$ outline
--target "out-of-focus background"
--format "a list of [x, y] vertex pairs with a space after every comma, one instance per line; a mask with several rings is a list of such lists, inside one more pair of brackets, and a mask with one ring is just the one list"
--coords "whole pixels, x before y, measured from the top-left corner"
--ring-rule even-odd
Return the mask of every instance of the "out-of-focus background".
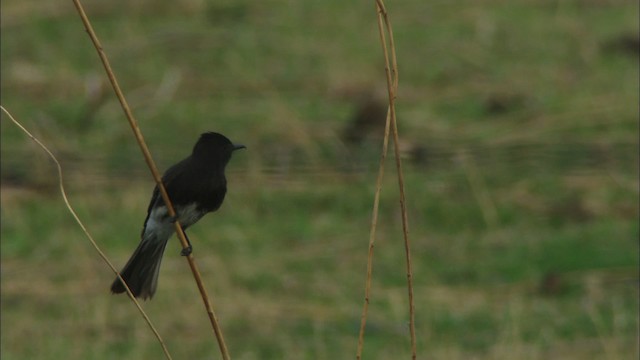
[[[617, 0], [447, 1], [408, 0], [387, 2], [397, 45], [400, 81], [397, 109], [405, 174], [413, 259], [419, 358], [436, 359], [629, 359], [638, 358], [638, 2]], [[189, 229], [195, 255], [214, 303], [232, 356], [236, 359], [354, 359], [363, 298], [369, 226], [385, 109], [384, 70], [373, 1], [121, 1], [89, 1], [84, 4], [160, 169], [186, 157], [201, 131], [220, 131], [249, 149], [235, 154], [228, 168], [229, 191], [223, 208]], [[70, 200], [97, 241], [120, 268], [137, 244], [153, 182], [96, 54], [70, 1], [7, 0], [2, 2], [2, 104], [60, 157]], [[58, 192], [55, 168], [38, 147], [2, 116], [1, 358], [5, 359], [161, 359], [161, 349], [128, 298], [108, 294], [113, 277], [69, 215]], [[382, 194], [369, 318], [364, 347], [364, 359], [396, 359], [409, 357], [407, 291], [397, 187], [393, 161], [389, 157]], [[144, 305], [176, 359], [216, 358], [218, 350], [191, 275], [175, 237], [166, 251], [156, 297]]]

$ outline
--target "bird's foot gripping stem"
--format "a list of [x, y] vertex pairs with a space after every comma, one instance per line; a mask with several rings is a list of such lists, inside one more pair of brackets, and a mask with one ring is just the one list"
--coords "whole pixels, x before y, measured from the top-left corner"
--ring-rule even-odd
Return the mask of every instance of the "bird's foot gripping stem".
[[186, 232], [183, 232], [188, 245], [188, 246], [182, 249], [181, 252], [181, 256], [189, 256], [192, 252], [193, 248], [191, 244], [190, 240], [187, 235]]
[[191, 245], [188, 245], [188, 246], [182, 249], [180, 254], [182, 255], [180, 256], [188, 256], [192, 253], [192, 249], [193, 250]]

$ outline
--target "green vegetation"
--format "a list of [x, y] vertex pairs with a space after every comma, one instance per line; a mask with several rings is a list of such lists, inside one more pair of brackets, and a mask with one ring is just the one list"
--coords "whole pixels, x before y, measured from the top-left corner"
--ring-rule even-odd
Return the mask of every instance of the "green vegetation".
[[[410, 1], [387, 3], [396, 39], [400, 77], [398, 114], [404, 159], [413, 258], [419, 359], [629, 359], [638, 357], [638, 52], [624, 47], [624, 34], [638, 35], [638, 3], [618, 1]], [[230, 189], [224, 206], [189, 230], [196, 257], [234, 359], [354, 359], [364, 290], [369, 225], [380, 145], [373, 137], [354, 149], [340, 139], [363, 95], [384, 91], [384, 75], [373, 2], [180, 1], [163, 4], [139, 1], [88, 2], [85, 6], [158, 164], [162, 169], [187, 154], [200, 131], [216, 130], [249, 147], [229, 165]], [[91, 233], [119, 268], [135, 248], [152, 187], [151, 178], [89, 40], [71, 3], [50, 5], [13, 0], [2, 3], [2, 105], [54, 151], [63, 164], [70, 199]], [[64, 208], [51, 161], [3, 116], [2, 125], [1, 358], [9, 359], [161, 359], [161, 349], [128, 299], [107, 293], [113, 277]], [[364, 359], [409, 359], [407, 291], [395, 168], [389, 157], [382, 195]], [[144, 305], [175, 359], [216, 358], [218, 347], [177, 241], [166, 250], [157, 296]]]

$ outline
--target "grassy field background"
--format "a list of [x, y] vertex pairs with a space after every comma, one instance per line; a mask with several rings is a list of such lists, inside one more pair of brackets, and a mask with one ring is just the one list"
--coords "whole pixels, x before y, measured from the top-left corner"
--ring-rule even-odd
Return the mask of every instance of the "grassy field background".
[[[397, 108], [404, 160], [413, 258], [419, 359], [634, 359], [638, 357], [638, 2], [610, 0], [569, 1], [406, 1], [387, 2], [396, 40], [400, 77]], [[364, 288], [369, 225], [380, 145], [374, 131], [358, 128], [360, 144], [343, 140], [363, 99], [376, 100], [386, 85], [373, 1], [216, 1], [182, 0], [168, 2], [118, 1], [85, 1], [86, 8], [161, 170], [187, 155], [200, 132], [214, 130], [248, 146], [247, 152], [236, 153], [228, 169], [229, 191], [224, 206], [189, 230], [193, 248], [234, 359], [354, 359]], [[70, 1], [7, 0], [2, 3], [1, 102], [61, 158], [71, 201], [86, 225], [117, 267], [123, 265], [136, 245], [153, 183], [97, 57]], [[107, 292], [113, 275], [95, 253], [62, 204], [53, 165], [4, 115], [2, 119], [1, 326], [0, 356], [5, 359], [162, 359], [162, 351], [128, 298]], [[392, 161], [387, 164], [374, 262], [372, 299], [364, 349], [364, 359], [409, 359], [407, 293], [397, 187]], [[216, 358], [219, 352], [188, 268], [175, 238], [165, 254], [157, 296], [144, 305], [176, 359]]]

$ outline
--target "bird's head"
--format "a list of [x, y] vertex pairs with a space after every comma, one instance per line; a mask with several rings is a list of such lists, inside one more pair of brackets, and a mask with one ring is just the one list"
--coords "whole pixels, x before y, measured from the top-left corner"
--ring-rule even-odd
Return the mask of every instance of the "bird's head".
[[224, 165], [229, 160], [233, 151], [246, 148], [244, 145], [232, 143], [228, 138], [221, 134], [213, 132], [207, 132], [202, 134], [193, 149], [192, 157], [193, 156], [197, 158], [210, 159], [208, 160], [217, 159], [223, 160]]

